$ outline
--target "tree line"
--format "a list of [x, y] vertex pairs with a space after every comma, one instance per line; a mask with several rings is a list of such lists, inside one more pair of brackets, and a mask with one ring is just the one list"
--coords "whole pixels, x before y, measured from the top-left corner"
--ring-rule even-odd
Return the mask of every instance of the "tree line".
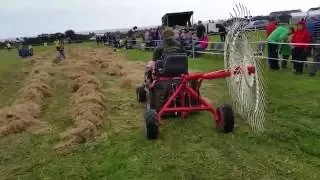
[[89, 40], [92, 37], [96, 35], [94, 33], [90, 33], [86, 35], [82, 34], [77, 34], [72, 30], [68, 30], [64, 32], [66, 33], [57, 32], [59, 33], [47, 34], [41, 34], [35, 37], [30, 37], [18, 38], [17, 37], [15, 41], [10, 41], [0, 42], [0, 48], [5, 48], [8, 42], [13, 46], [16, 46], [20, 44], [21, 43], [24, 45], [34, 45], [32, 46], [42, 45], [45, 43], [51, 44], [52, 43], [57, 40], [68, 40], [69, 42], [78, 43]]

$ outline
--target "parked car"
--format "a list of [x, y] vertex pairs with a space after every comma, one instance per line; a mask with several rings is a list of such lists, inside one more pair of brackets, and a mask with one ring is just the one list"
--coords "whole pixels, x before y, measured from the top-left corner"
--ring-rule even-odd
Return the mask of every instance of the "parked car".
[[266, 27], [268, 23], [268, 21], [266, 20], [259, 20], [257, 21], [252, 21], [247, 25], [245, 27], [246, 29], [251, 30], [256, 29], [260, 30], [264, 30]]

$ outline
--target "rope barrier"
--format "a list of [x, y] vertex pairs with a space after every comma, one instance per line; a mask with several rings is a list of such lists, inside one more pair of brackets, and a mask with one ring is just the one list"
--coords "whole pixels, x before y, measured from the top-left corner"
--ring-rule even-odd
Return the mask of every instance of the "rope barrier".
[[[195, 56], [194, 52], [195, 53], [201, 54], [220, 55], [224, 55], [223, 50], [224, 52], [224, 49], [205, 49], [208, 51], [195, 51], [194, 48], [195, 43], [199, 43], [218, 44], [223, 44], [226, 42], [215, 42], [197, 41], [192, 41], [192, 46], [193, 46], [192, 50], [187, 50], [187, 52], [191, 52], [193, 55], [194, 58]], [[277, 42], [259, 41], [255, 41], [251, 42], [248, 43], [252, 44], [269, 44], [267, 43], [282, 45], [295, 45], [300, 46], [298, 45], [311, 46], [320, 46], [320, 44], [314, 43], [283, 43]], [[272, 58], [265, 56], [255, 56], [262, 59], [273, 60], [281, 61], [294, 62], [300, 63], [315, 64], [320, 64], [320, 62], [308, 61], [304, 61], [288, 59], [276, 58]], [[152, 49], [157, 48], [154, 46], [150, 46], [146, 47], [143, 48], [147, 49]], [[140, 40], [128, 40], [128, 42], [143, 42]], [[152, 42], [161, 42], [161, 40], [152, 40]], [[132, 45], [130, 46], [141, 47], [141, 45], [140, 45]], [[209, 51], [221, 51], [223, 52], [207, 52]], [[261, 51], [257, 51], [258, 54]]]
[[213, 52], [199, 51], [195, 51], [189, 50], [186, 52], [192, 52], [202, 54], [207, 54], [218, 55], [222, 55], [225, 53], [220, 53], [216, 52], [218, 53]]
[[[291, 43], [277, 42], [261, 41], [253, 41], [248, 43], [253, 44], [264, 44], [262, 43], [266, 44], [270, 43], [271, 44], [286, 45], [299, 46], [320, 46], [320, 44], [318, 43]], [[197, 43], [217, 44], [223, 44], [226, 42], [219, 42], [207, 41], [209, 42], [205, 41], [192, 41], [192, 43], [196, 44]], [[129, 42], [142, 42], [142, 40], [126, 40]], [[163, 40], [152, 40], [152, 42], [160, 42]]]
[[256, 57], [264, 59], [267, 59], [280, 61], [295, 62], [300, 63], [315, 64], [320, 64], [320, 62], [308, 61], [293, 60], [280, 58], [272, 58], [264, 56], [256, 56]]

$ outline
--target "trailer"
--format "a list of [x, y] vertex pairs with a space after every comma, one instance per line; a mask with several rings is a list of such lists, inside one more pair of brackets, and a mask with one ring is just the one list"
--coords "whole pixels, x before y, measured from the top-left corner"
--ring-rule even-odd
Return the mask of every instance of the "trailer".
[[173, 27], [176, 26], [180, 26], [191, 27], [193, 24], [193, 11], [187, 11], [185, 12], [181, 12], [169, 13], [165, 14], [162, 18], [162, 25], [165, 26]]

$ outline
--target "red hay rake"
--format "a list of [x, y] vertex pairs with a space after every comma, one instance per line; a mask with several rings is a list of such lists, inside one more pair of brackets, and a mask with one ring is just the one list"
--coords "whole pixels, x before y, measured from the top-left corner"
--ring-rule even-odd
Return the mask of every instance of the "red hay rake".
[[[166, 116], [179, 116], [185, 119], [192, 113], [202, 111], [206, 111], [210, 112], [217, 128], [226, 133], [232, 132], [234, 127], [234, 114], [237, 113], [242, 119], [247, 120], [249, 124], [255, 132], [262, 132], [265, 119], [266, 103], [263, 64], [255, 55], [257, 50], [252, 48], [249, 43], [250, 35], [247, 34], [245, 27], [247, 19], [242, 17], [251, 17], [246, 8], [242, 4], [237, 4], [234, 12], [235, 16], [231, 15], [233, 19], [233, 23], [227, 35], [224, 50], [224, 55], [225, 69], [206, 73], [200, 73], [188, 74], [188, 57], [180, 54], [166, 57], [162, 61], [158, 67], [156, 62], [156, 74], [150, 75], [150, 70], [145, 77], [145, 83], [136, 89], [138, 102], [146, 102], [145, 124], [146, 136], [150, 139], [157, 139], [159, 132], [159, 126], [163, 124], [163, 118]], [[233, 102], [232, 106], [230, 105], [223, 105], [217, 108], [200, 95], [200, 88], [203, 80], [208, 80], [221, 79], [226, 78], [230, 96]]]
[[[220, 113], [220, 110], [216, 108], [212, 105], [206, 100], [197, 92], [192, 88], [188, 82], [193, 81], [198, 82], [198, 87], [195, 89], [199, 90], [203, 80], [209, 80], [225, 78], [229, 77], [233, 74], [238, 75], [245, 72], [242, 72], [240, 66], [232, 72], [229, 70], [222, 70], [206, 73], [199, 73], [186, 75], [182, 75], [181, 78], [182, 79], [181, 83], [166, 102], [157, 114], [157, 120], [160, 125], [163, 124], [162, 117], [166, 114], [174, 112], [180, 112], [182, 118], [188, 118], [189, 113], [201, 111], [209, 111], [212, 115], [215, 120], [217, 127], [222, 128], [222, 130], [225, 125]], [[181, 107], [170, 107], [171, 104], [173, 104], [176, 98], [181, 99]], [[249, 64], [247, 68], [249, 75], [255, 73], [255, 67]], [[192, 102], [192, 100], [200, 101], [198, 105], [193, 105], [190, 103], [187, 104], [185, 100], [186, 94], [188, 98], [189, 98], [187, 102]], [[160, 80], [164, 80], [161, 77]], [[227, 131], [229, 130], [224, 130]]]

